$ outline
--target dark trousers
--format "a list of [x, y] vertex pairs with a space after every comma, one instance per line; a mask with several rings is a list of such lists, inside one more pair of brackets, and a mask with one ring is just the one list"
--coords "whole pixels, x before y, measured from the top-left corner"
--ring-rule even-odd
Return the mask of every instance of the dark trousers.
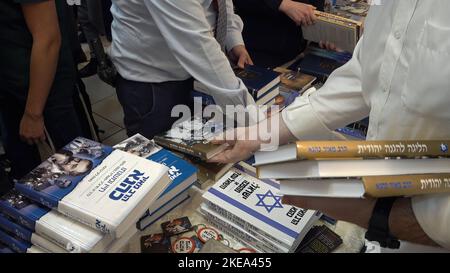
[[[12, 178], [19, 179], [36, 167], [40, 164], [41, 160], [38, 149], [35, 145], [29, 145], [21, 140], [19, 134], [20, 123], [25, 109], [25, 94], [2, 92], [0, 91], [0, 108], [1, 114], [4, 124], [6, 138], [5, 147], [7, 157], [11, 162], [12, 169], [11, 174]], [[48, 99], [44, 112], [44, 120], [46, 128], [57, 150], [65, 145], [81, 134], [78, 118], [74, 108], [73, 102], [72, 91], [67, 91], [67, 85], [61, 89], [52, 90]]]
[[179, 119], [178, 117], [171, 117], [172, 108], [177, 105], [187, 105], [191, 110], [193, 104], [191, 94], [193, 87], [193, 79], [182, 81], [175, 81], [159, 83], [146, 83], [127, 80], [119, 76], [116, 85], [116, 90], [118, 98], [124, 110], [124, 121], [128, 136], [138, 133], [152, 140], [155, 135], [165, 132], [170, 129], [173, 123]]

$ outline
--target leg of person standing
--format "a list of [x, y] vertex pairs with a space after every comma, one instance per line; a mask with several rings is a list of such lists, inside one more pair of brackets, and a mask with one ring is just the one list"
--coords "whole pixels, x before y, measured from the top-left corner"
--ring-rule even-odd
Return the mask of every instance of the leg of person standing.
[[124, 110], [124, 121], [127, 132], [129, 136], [139, 133], [150, 139], [156, 135], [169, 130], [174, 122], [177, 121], [178, 117], [171, 117], [171, 113], [174, 106], [179, 105], [186, 105], [192, 109], [192, 99], [190, 93], [192, 89], [193, 80], [189, 79], [184, 81], [175, 81], [159, 83], [145, 83], [127, 80], [119, 76], [117, 81], [116, 90], [118, 98]]

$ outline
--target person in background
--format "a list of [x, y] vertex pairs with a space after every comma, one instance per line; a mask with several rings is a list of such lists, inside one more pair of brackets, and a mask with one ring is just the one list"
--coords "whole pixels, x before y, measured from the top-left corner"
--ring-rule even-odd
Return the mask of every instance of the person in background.
[[[88, 64], [83, 67], [79, 70], [79, 74], [81, 78], [89, 77], [97, 74], [98, 64], [98, 60], [94, 49], [93, 42], [96, 41], [101, 44], [100, 36], [105, 32], [103, 13], [102, 0], [81, 0], [81, 5], [77, 7], [78, 17], [79, 24], [83, 34], [88, 44], [90, 49], [90, 53], [91, 57]], [[103, 46], [100, 47], [103, 49]]]
[[[280, 125], [279, 130], [271, 132], [272, 136], [278, 135], [282, 145], [299, 139], [306, 140], [329, 139], [331, 131], [370, 115], [370, 121], [367, 136], [367, 140], [437, 140], [450, 138], [450, 93], [449, 84], [450, 66], [448, 62], [450, 51], [450, 18], [448, 14], [450, 2], [445, 0], [433, 1], [383, 1], [383, 5], [372, 5], [366, 19], [364, 36], [360, 40], [350, 61], [335, 71], [321, 89], [298, 98], [279, 115], [271, 118], [278, 118]], [[299, 197], [285, 196], [282, 202], [304, 208], [316, 209], [336, 219], [354, 223], [367, 229], [376, 205], [391, 207], [390, 213], [377, 217], [390, 227], [379, 234], [392, 235], [383, 239], [392, 243], [397, 238], [402, 241], [400, 245], [400, 251], [420, 252], [429, 250], [426, 246], [440, 246], [450, 251], [450, 194], [431, 194], [422, 196], [399, 198], [383, 204], [390, 199], [358, 199]], [[239, 128], [235, 133], [237, 141], [232, 139], [226, 141], [233, 147], [211, 160], [217, 162], [235, 162], [246, 159], [266, 142], [258, 138], [250, 140], [245, 137], [250, 131], [257, 130], [257, 126], [248, 128]]]
[[235, 76], [228, 58], [241, 67], [253, 63], [246, 49], [241, 33], [243, 25], [242, 21], [234, 12], [232, 0], [168, 0], [164, 1], [156, 0], [130, 1], [113, 0], [111, 10], [113, 15], [111, 57], [119, 74], [116, 83], [116, 91], [120, 102], [124, 110], [124, 122], [129, 136], [139, 133], [151, 139], [154, 135], [167, 131], [178, 118], [171, 117], [172, 108], [177, 105], [192, 105], [191, 92], [193, 88], [192, 77], [204, 84], [211, 92], [217, 104], [223, 107], [227, 105], [246, 105], [255, 104], [242, 81]]
[[0, 2], [0, 83], [0, 113], [4, 121], [6, 138], [5, 148], [7, 156], [12, 165], [11, 176], [18, 179], [29, 172], [41, 162], [36, 144], [46, 140], [46, 128], [57, 150], [80, 135], [79, 123], [73, 105], [73, 92], [75, 69], [69, 43], [66, 36], [67, 32], [65, 21], [61, 19], [66, 17], [63, 1], [43, 0], [6, 0]]
[[273, 68], [284, 64], [298, 56], [306, 48], [306, 41], [303, 39], [301, 25], [312, 25], [315, 21], [314, 10], [316, 9], [323, 10], [324, 0], [233, 0], [236, 9], [236, 13], [241, 17], [244, 23], [243, 37], [248, 50], [252, 58], [256, 65], [264, 67]]

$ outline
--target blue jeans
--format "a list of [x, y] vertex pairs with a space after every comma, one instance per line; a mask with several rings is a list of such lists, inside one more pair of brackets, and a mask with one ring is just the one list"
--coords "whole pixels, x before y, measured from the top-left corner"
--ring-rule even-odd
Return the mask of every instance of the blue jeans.
[[184, 81], [174, 81], [158, 83], [146, 83], [127, 80], [119, 76], [116, 83], [116, 93], [124, 111], [124, 123], [129, 137], [138, 133], [152, 140], [155, 135], [165, 132], [170, 129], [173, 123], [178, 120], [178, 117], [171, 117], [172, 108], [177, 105], [186, 105], [192, 109], [193, 101], [191, 96], [191, 92], [193, 88], [193, 80], [189, 79]]

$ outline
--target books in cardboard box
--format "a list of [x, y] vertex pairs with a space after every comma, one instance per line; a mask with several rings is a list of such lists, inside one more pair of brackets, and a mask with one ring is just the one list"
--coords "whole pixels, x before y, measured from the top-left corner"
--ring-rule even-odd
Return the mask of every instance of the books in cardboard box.
[[162, 165], [119, 150], [114, 150], [101, 144], [82, 138], [77, 138], [34, 170], [27, 176], [16, 183], [16, 189], [28, 197], [49, 207], [54, 208], [61, 213], [104, 233], [110, 234], [115, 238], [119, 238], [143, 215], [146, 210], [166, 188], [170, 181], [167, 175], [168, 168]]
[[209, 207], [246, 230], [253, 230], [274, 242], [278, 243], [292, 251], [294, 251], [310, 227], [317, 219], [318, 215], [316, 211], [303, 209], [281, 204], [281, 196], [278, 195], [278, 189], [276, 184], [269, 184], [268, 181], [261, 181], [235, 169], [232, 169], [203, 195]]

